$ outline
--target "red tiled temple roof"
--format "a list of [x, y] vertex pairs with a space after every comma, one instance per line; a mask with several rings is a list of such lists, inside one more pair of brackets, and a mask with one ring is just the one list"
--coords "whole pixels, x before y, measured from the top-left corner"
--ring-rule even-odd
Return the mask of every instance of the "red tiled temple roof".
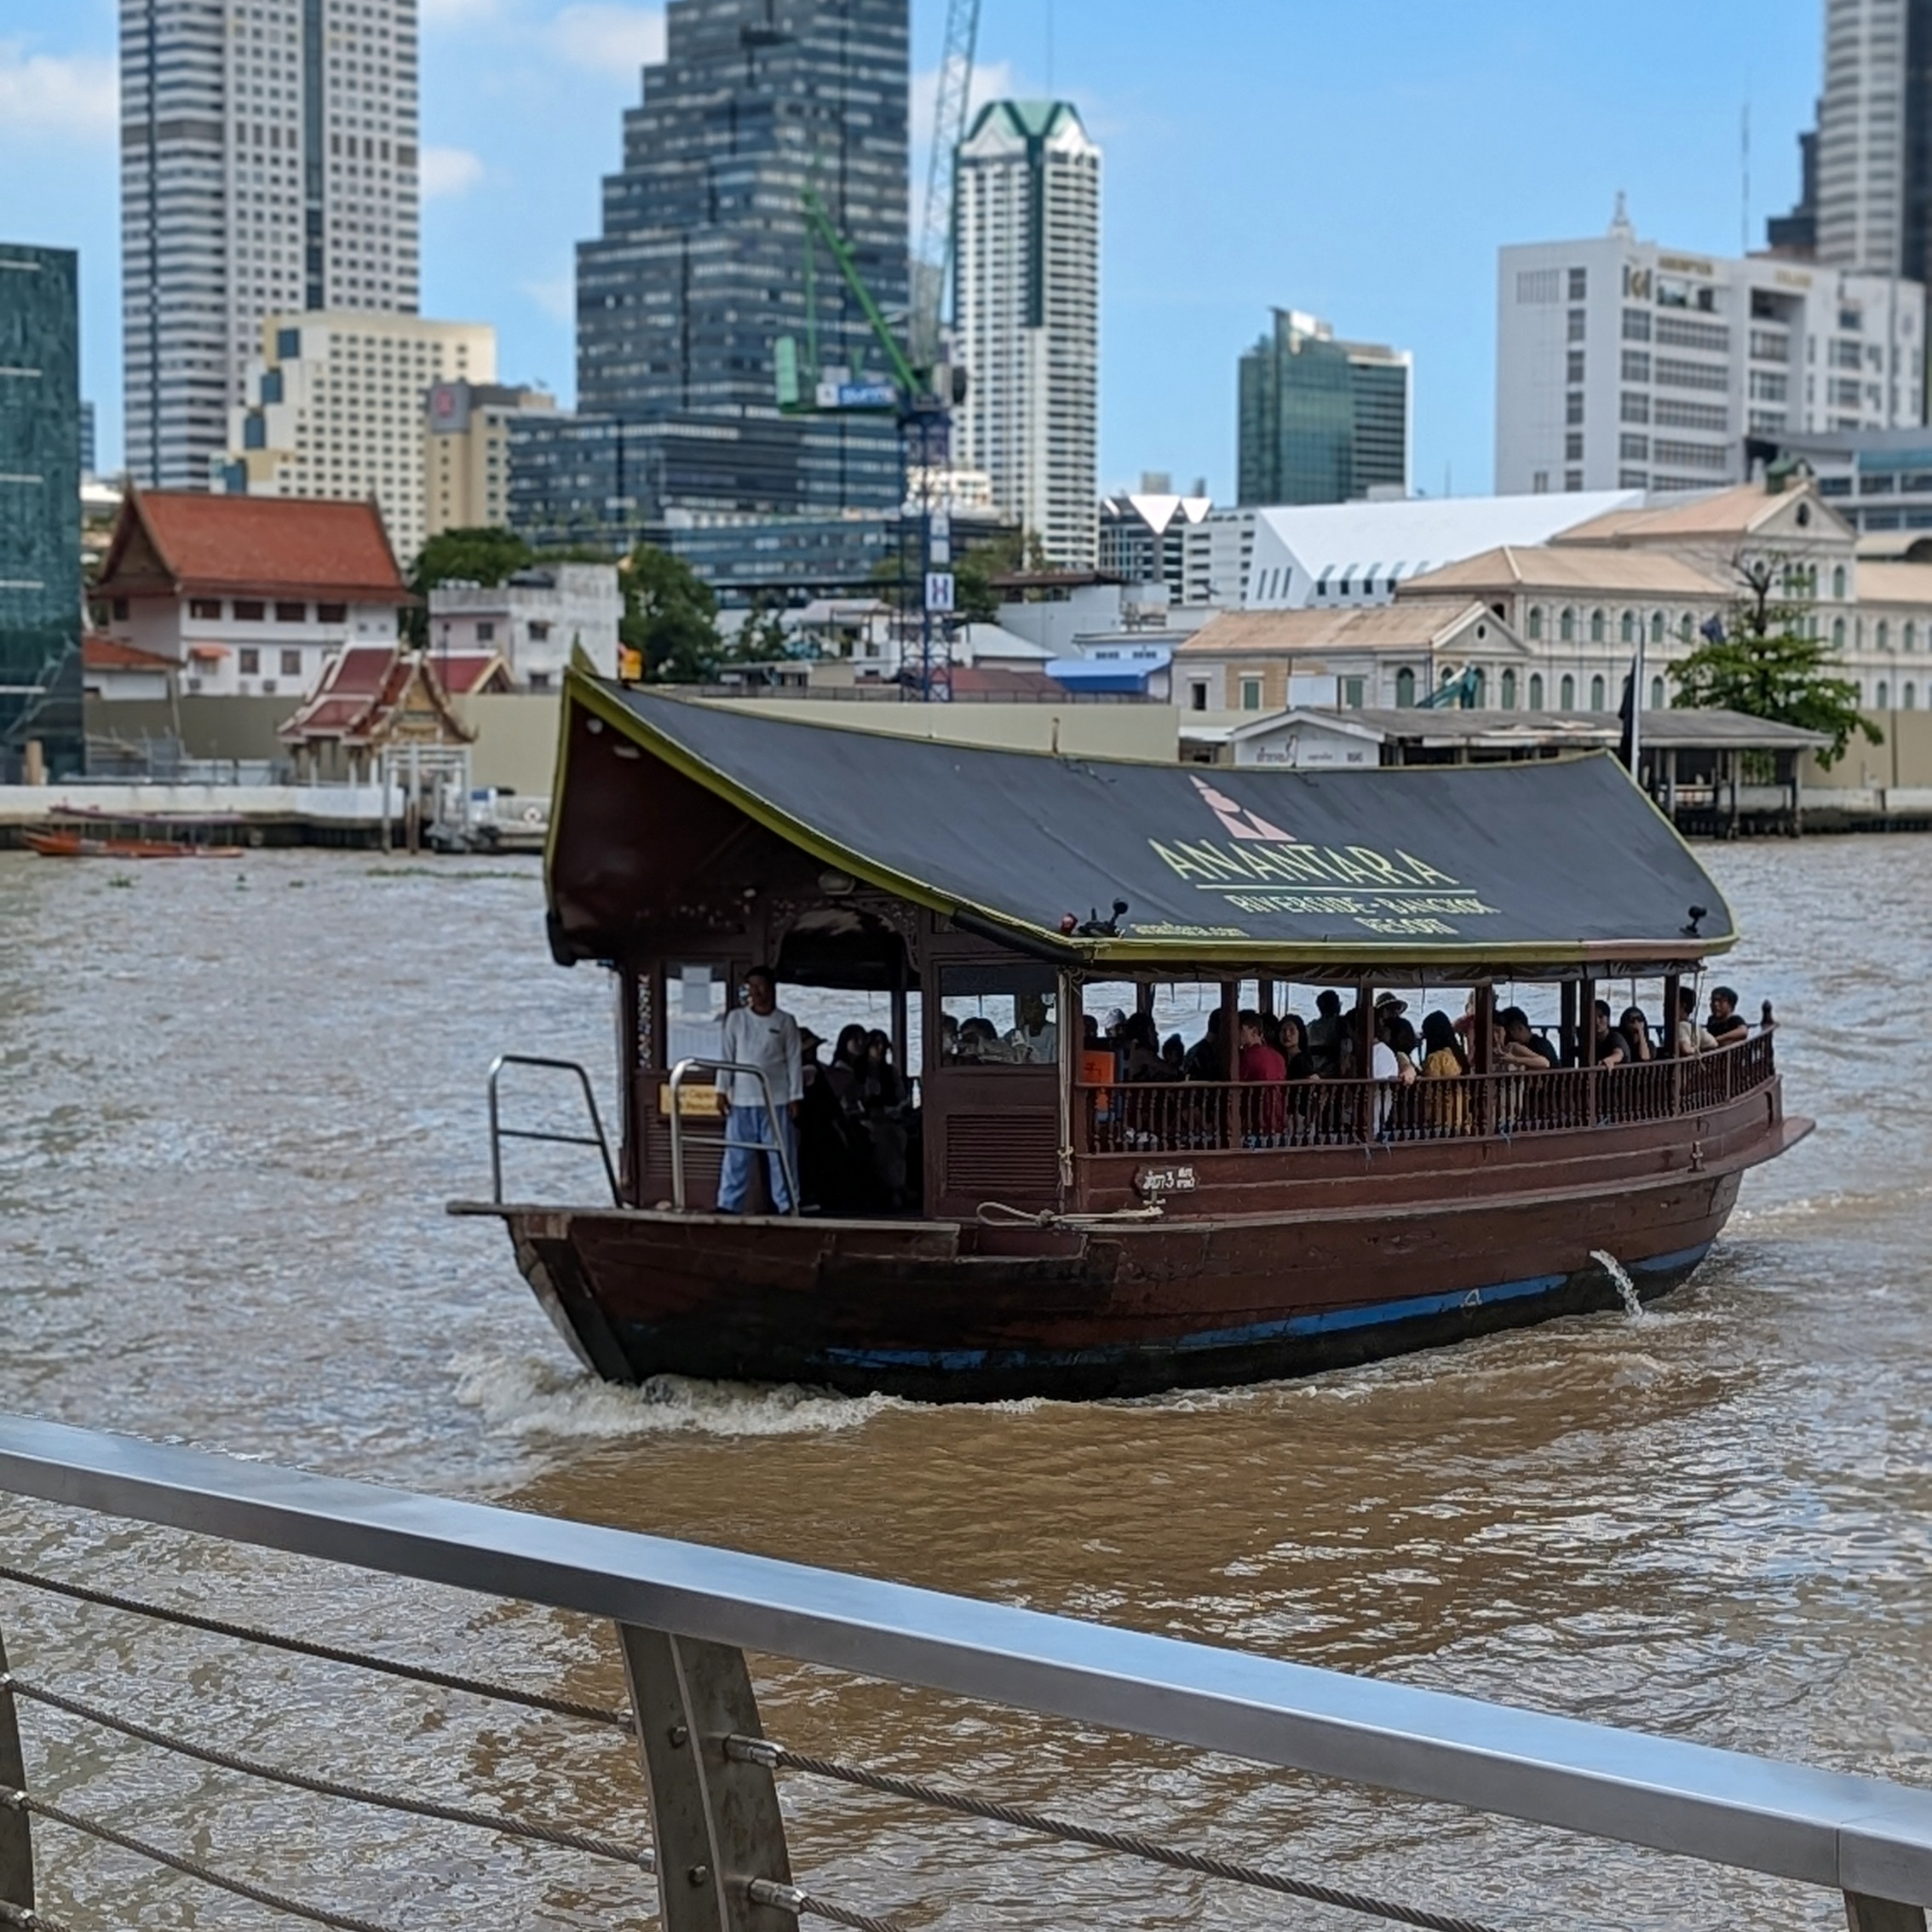
[[129, 489], [102, 568], [97, 595], [253, 595], [318, 601], [403, 605], [413, 601], [398, 566], [377, 508], [373, 503], [221, 496], [185, 492]]

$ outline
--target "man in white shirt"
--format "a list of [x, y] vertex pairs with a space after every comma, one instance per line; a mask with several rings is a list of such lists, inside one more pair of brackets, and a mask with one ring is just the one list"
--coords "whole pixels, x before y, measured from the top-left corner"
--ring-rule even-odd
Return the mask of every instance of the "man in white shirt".
[[796, 1175], [797, 1160], [796, 1122], [803, 1095], [800, 1032], [794, 1018], [777, 1007], [775, 979], [769, 968], [757, 967], [747, 977], [747, 1003], [727, 1013], [723, 1024], [722, 1057], [727, 1061], [760, 1070], [765, 1084], [747, 1072], [719, 1075], [719, 1105], [727, 1115], [727, 1141], [717, 1203], [720, 1213], [743, 1213], [759, 1145], [773, 1140], [773, 1120], [767, 1110], [768, 1094], [786, 1154], [783, 1163], [775, 1153], [766, 1152], [768, 1185], [774, 1212], [791, 1213], [794, 1205], [785, 1167]]

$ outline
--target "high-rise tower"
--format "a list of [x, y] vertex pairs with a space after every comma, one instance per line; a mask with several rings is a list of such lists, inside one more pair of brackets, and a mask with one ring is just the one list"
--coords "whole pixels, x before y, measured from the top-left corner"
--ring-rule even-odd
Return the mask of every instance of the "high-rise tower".
[[82, 559], [78, 503], [80, 444], [78, 360], [78, 258], [72, 251], [0, 242], [0, 784], [18, 783], [32, 744], [48, 776], [78, 776], [83, 763], [81, 685]]
[[897, 427], [893, 417], [780, 417], [774, 401], [773, 344], [786, 336], [816, 351], [817, 367], [878, 372], [881, 357], [860, 310], [826, 256], [809, 257], [802, 194], [816, 189], [876, 302], [888, 317], [904, 318], [908, 299], [909, 0], [669, 0], [664, 60], [644, 69], [642, 104], [625, 112], [624, 168], [604, 181], [602, 235], [579, 245], [578, 271], [578, 405], [586, 424], [555, 434], [583, 440], [597, 418], [600, 445], [635, 451], [636, 473], [612, 478], [620, 496], [723, 511], [802, 511], [894, 506], [900, 492]]
[[1826, 0], [1825, 89], [1820, 99], [1815, 152], [1816, 254], [1827, 265], [1925, 281], [1932, 267], [1932, 0]]
[[1330, 325], [1302, 313], [1277, 309], [1272, 331], [1240, 358], [1239, 377], [1239, 500], [1244, 506], [1345, 502], [1382, 492], [1406, 497], [1410, 483], [1412, 358], [1409, 353], [1376, 344], [1336, 340]]
[[999, 101], [983, 108], [958, 152], [955, 189], [956, 351], [969, 371], [971, 388], [956, 425], [955, 462], [992, 475], [996, 503], [1039, 540], [1049, 560], [1062, 568], [1092, 568], [1095, 561], [1101, 155], [1071, 103]]
[[229, 406], [244, 402], [246, 363], [259, 349], [265, 316], [299, 309], [416, 311], [419, 288], [418, 92], [415, 0], [120, 0], [124, 369], [127, 464], [137, 481], [171, 487], [203, 488], [227, 441]]

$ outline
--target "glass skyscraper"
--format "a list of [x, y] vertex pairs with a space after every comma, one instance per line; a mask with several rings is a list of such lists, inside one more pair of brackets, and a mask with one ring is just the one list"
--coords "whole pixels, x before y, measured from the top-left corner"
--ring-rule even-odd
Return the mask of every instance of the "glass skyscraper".
[[1276, 310], [1273, 331], [1241, 357], [1239, 372], [1239, 496], [1241, 505], [1279, 505], [1346, 502], [1380, 490], [1406, 496], [1409, 485], [1412, 359], [1406, 351], [1336, 339], [1329, 325], [1297, 312]]
[[59, 779], [80, 773], [85, 755], [81, 708], [80, 404], [78, 375], [78, 258], [73, 251], [0, 243], [0, 783], [19, 782], [31, 742], [37, 743], [48, 776]]
[[[882, 375], [881, 356], [860, 308], [823, 248], [809, 256], [802, 192], [817, 191], [879, 308], [901, 327], [908, 301], [909, 0], [669, 0], [664, 60], [644, 70], [642, 104], [625, 112], [624, 168], [604, 181], [602, 233], [578, 249], [578, 417], [520, 426], [513, 490], [520, 514], [540, 524], [588, 515], [614, 532], [650, 522], [664, 509], [794, 515], [895, 508], [901, 497], [899, 433], [894, 414], [781, 415], [775, 404], [774, 346], [785, 336], [800, 344], [808, 394], [827, 371]], [[549, 479], [568, 483], [573, 503], [549, 504]]]

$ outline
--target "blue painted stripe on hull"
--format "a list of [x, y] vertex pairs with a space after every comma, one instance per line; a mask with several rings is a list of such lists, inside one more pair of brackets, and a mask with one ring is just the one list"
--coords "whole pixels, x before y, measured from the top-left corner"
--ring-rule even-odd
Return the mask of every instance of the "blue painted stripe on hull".
[[[1170, 1339], [1151, 1345], [1166, 1352], [1186, 1354], [1394, 1324], [1554, 1293], [1573, 1279], [1570, 1274], [1550, 1274], [1479, 1288], [1320, 1312], [1236, 1328], [1203, 1331]], [[1080, 1350], [1008, 1350], [825, 1349], [825, 1359], [850, 1368], [917, 1368], [956, 1374], [1007, 1366], [1054, 1366], [1106, 1364], [1149, 1352], [1147, 1346], [1127, 1344]], [[1676, 1272], [1694, 1266], [1710, 1251], [1706, 1244], [1628, 1264], [1633, 1276]]]

